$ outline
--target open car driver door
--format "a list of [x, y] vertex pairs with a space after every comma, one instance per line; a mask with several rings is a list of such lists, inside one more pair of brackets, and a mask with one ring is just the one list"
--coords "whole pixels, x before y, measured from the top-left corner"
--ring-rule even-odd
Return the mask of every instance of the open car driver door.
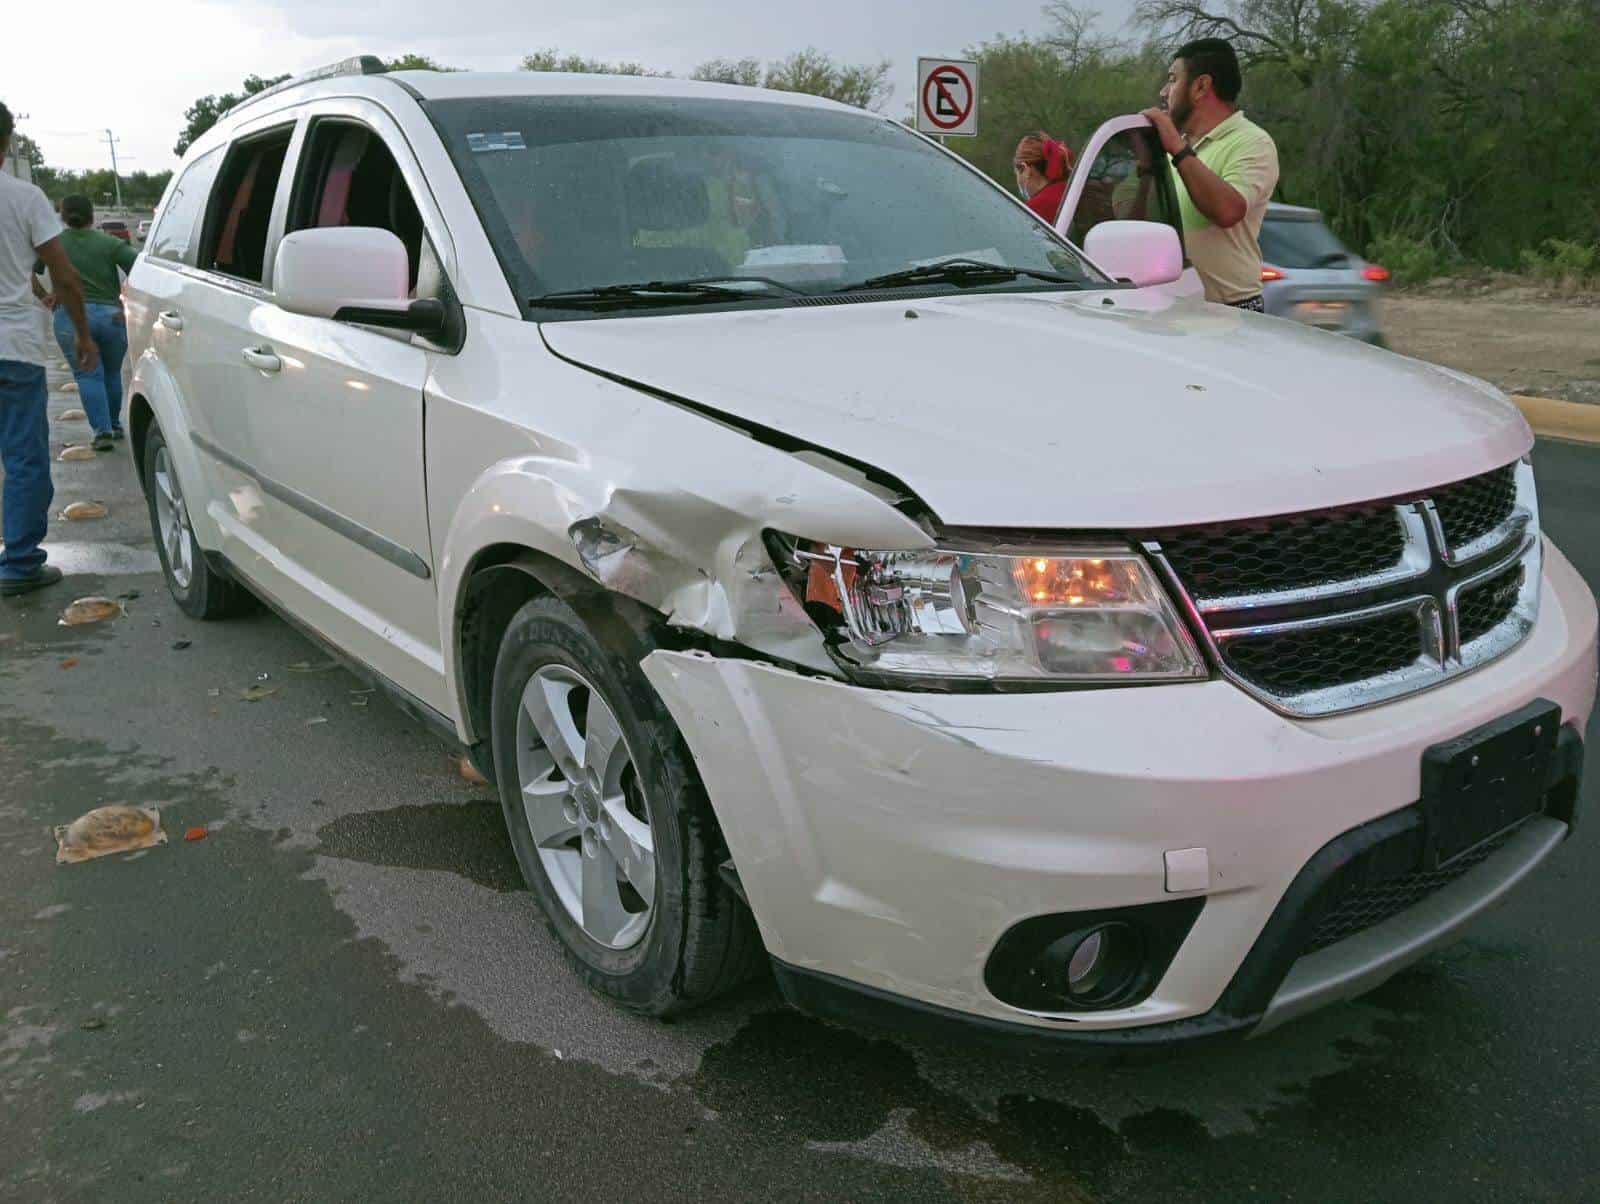
[[[1182, 244], [1183, 232], [1175, 182], [1157, 132], [1146, 117], [1135, 113], [1107, 120], [1086, 142], [1069, 177], [1068, 187], [1055, 224], [1056, 231], [1082, 249], [1091, 230], [1102, 222], [1117, 220], [1151, 221], [1171, 226]], [[1179, 296], [1203, 296], [1203, 284], [1185, 256], [1183, 274], [1172, 283], [1148, 286]]]

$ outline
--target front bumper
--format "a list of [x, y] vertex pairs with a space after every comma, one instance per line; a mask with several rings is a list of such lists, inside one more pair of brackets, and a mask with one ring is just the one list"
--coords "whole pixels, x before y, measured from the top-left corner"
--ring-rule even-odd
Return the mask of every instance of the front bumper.
[[[1593, 596], [1565, 558], [1547, 542], [1541, 619], [1529, 638], [1507, 657], [1440, 688], [1371, 709], [1310, 721], [1278, 716], [1226, 682], [1017, 695], [946, 695], [867, 690], [754, 662], [658, 651], [643, 666], [683, 731], [701, 771], [762, 934], [791, 996], [815, 1006], [829, 984], [859, 998], [896, 999], [1007, 1029], [1085, 1036], [1158, 1039], [1282, 1020], [1332, 998], [1369, 988], [1446, 938], [1547, 854], [1567, 828], [1556, 818], [1530, 824], [1492, 858], [1419, 907], [1300, 961], [1276, 966], [1270, 991], [1241, 1009], [1237, 985], [1251, 978], [1249, 960], [1299, 876], [1327, 846], [1375, 821], [1404, 812], [1419, 798], [1422, 750], [1543, 697], [1560, 706], [1563, 724], [1580, 734], [1595, 700], [1596, 614]], [[1127, 1008], [1079, 1014], [1034, 1014], [1002, 1003], [984, 986], [983, 967], [1001, 933], [1028, 916], [1139, 905], [1179, 897], [1167, 891], [1165, 852], [1206, 848], [1210, 870], [1202, 911], [1153, 994]]]

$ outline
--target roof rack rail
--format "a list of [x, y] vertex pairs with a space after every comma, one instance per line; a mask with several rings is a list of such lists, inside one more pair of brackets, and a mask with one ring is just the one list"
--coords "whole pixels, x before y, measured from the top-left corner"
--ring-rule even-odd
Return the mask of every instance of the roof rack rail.
[[387, 67], [381, 59], [373, 55], [358, 55], [294, 76], [246, 97], [224, 112], [224, 118], [264, 98], [300, 85], [322, 79], [351, 75], [370, 75], [386, 73]]

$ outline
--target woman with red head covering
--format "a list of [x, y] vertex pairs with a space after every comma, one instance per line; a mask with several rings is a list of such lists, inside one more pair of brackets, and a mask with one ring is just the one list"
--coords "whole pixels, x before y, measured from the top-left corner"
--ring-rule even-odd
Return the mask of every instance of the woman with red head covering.
[[1072, 163], [1072, 152], [1066, 144], [1041, 131], [1036, 131], [1021, 138], [1015, 151], [1013, 164], [1019, 189], [1029, 208], [1044, 220], [1053, 225], [1058, 215], [1066, 190], [1066, 179]]

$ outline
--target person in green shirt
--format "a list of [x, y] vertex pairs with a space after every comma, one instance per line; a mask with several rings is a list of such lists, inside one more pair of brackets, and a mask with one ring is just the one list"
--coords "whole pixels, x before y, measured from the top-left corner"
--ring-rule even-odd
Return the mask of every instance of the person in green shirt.
[[[99, 365], [87, 371], [73, 368], [82, 404], [94, 431], [93, 446], [98, 450], [112, 450], [114, 440], [123, 439], [121, 366], [127, 351], [126, 323], [121, 304], [119, 271], [130, 272], [138, 255], [129, 243], [93, 228], [94, 206], [87, 196], [75, 194], [63, 198], [59, 211], [67, 228], [60, 235], [61, 246], [81, 278], [90, 337], [99, 350]], [[66, 310], [38, 283], [37, 274], [45, 269], [42, 263], [35, 263], [34, 291], [53, 312], [55, 337], [69, 364], [77, 365], [76, 332]]]
[[1169, 157], [1179, 200], [1186, 251], [1204, 285], [1207, 300], [1256, 311], [1262, 310], [1260, 229], [1280, 172], [1277, 149], [1269, 133], [1246, 118], [1236, 105], [1243, 81], [1233, 45], [1221, 38], [1201, 38], [1187, 43], [1174, 54], [1161, 95], [1163, 105], [1145, 110]]

